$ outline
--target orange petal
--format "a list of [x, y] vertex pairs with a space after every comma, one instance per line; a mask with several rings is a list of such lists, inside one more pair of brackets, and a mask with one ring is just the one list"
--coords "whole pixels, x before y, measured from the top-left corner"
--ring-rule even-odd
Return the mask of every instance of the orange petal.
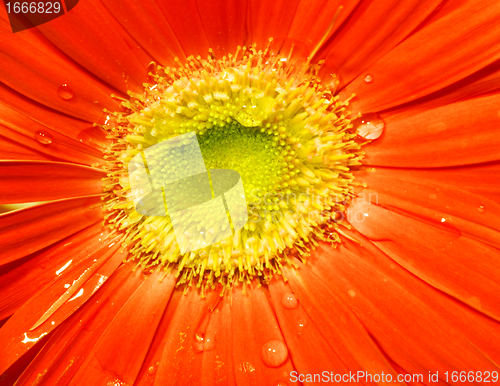
[[[429, 371], [437, 372], [457, 370], [466, 367], [478, 371], [482, 369], [498, 370], [491, 360], [499, 361], [500, 349], [490, 343], [500, 337], [500, 324], [469, 308], [423, 282], [396, 263], [356, 232], [348, 232], [362, 244], [362, 246], [348, 240], [336, 248], [323, 244], [313, 253], [306, 268], [311, 270], [326, 283], [332, 283], [336, 292], [350, 307], [387, 355], [408, 373], [427, 375]], [[424, 378], [424, 384], [429, 379]]]
[[[338, 32], [325, 46], [323, 50], [327, 52], [325, 69], [319, 73], [324, 76], [328, 75], [325, 71], [330, 70], [330, 66], [335, 66], [334, 70], [340, 75], [340, 87], [347, 85], [371, 65], [405, 39], [421, 22], [425, 20], [443, 0], [414, 0], [406, 1], [390, 0], [388, 1], [363, 1]], [[362, 79], [366, 76], [363, 74]]]
[[269, 44], [269, 37], [278, 41], [287, 38], [298, 7], [301, 0], [278, 0], [270, 2], [263, 0], [249, 0], [248, 5], [247, 18], [248, 38], [245, 45], [250, 45], [256, 43], [258, 49], [264, 49]]
[[[0, 374], [20, 356], [32, 347], [44, 336], [52, 331], [80, 307], [105, 281], [116, 269], [126, 255], [118, 252], [118, 245], [106, 245], [74, 266], [72, 259], [57, 271], [58, 277], [49, 285], [37, 293], [18, 310], [0, 330], [1, 353], [0, 358]], [[72, 288], [72, 283], [88, 273], [90, 268], [92, 276], [83, 285], [78, 293], [63, 304], [52, 314], [48, 320], [32, 331], [32, 328], [53, 304], [57, 303], [63, 294]]]
[[361, 233], [371, 240], [380, 249], [398, 263], [417, 276], [431, 285], [458, 299], [479, 311], [495, 319], [500, 321], [500, 250], [461, 235], [459, 230], [448, 231], [390, 211], [376, 205], [355, 202], [349, 206], [347, 213], [352, 225]]
[[[363, 182], [368, 184], [368, 188], [358, 189], [358, 196], [353, 202], [376, 204], [446, 230], [450, 230], [491, 245], [500, 248], [500, 204], [479, 195], [462, 190], [461, 187], [444, 186], [442, 181], [432, 181], [428, 179], [418, 179], [418, 173], [408, 174], [404, 171], [395, 169], [373, 168], [368, 172], [360, 172], [356, 173]], [[353, 221], [361, 220], [359, 214]], [[485, 177], [491, 180], [491, 176]]]
[[[2, 150], [2, 159], [7, 160], [57, 160], [50, 156], [36, 151], [28, 147], [21, 145], [19, 142], [13, 141], [9, 138], [0, 135], [0, 147]], [[20, 135], [16, 135], [21, 139], [24, 138]], [[8, 130], [5, 127], [4, 130]]]
[[140, 4], [135, 1], [129, 0], [122, 1], [114, 0], [103, 2], [104, 5], [123, 28], [129, 34], [135, 39], [135, 41], [155, 59], [157, 63], [166, 66], [174, 64], [174, 58], [177, 57], [183, 62], [185, 61], [185, 55], [174, 32], [166, 20], [157, 4], [151, 0], [141, 1]]
[[[153, 364], [148, 379], [142, 378], [140, 384], [152, 384], [156, 385], [175, 384], [200, 384], [202, 376], [201, 371], [202, 356], [199, 352], [195, 351], [197, 328], [201, 320], [205, 318], [209, 311], [209, 307], [214, 303], [212, 297], [203, 299], [195, 289], [191, 289], [186, 295], [179, 294], [177, 300], [168, 305], [166, 312], [167, 320], [169, 320], [169, 325], [162, 339], [160, 350], [158, 352], [160, 355], [159, 360]], [[150, 381], [145, 383], [146, 379]], [[165, 323], [164, 319], [161, 323]]]
[[102, 247], [100, 239], [107, 233], [100, 224], [96, 224], [67, 238], [44, 250], [36, 253], [25, 262], [23, 264], [0, 277], [0, 320], [11, 315], [19, 308], [33, 295], [47, 284], [58, 276], [56, 272], [60, 268], [65, 265], [70, 255], [75, 263], [85, 258], [90, 252]]
[[22, 257], [39, 250], [102, 220], [101, 206], [102, 202], [99, 196], [90, 196], [57, 201], [6, 213], [0, 215], [0, 264], [4, 264]]
[[[90, 0], [80, 3], [69, 13], [48, 23], [38, 26], [37, 29], [52, 43], [83, 68], [90, 72], [117, 90], [126, 93], [128, 89], [138, 93], [143, 90], [142, 84], [146, 79], [146, 70], [147, 62], [142, 64], [137, 54], [134, 41], [127, 32], [115, 19], [113, 14], [108, 11], [102, 2], [94, 0]], [[96, 100], [101, 101], [96, 95]]]
[[415, 101], [398, 107], [391, 111], [391, 115], [402, 114], [407, 116], [444, 106], [465, 100], [489, 94], [493, 94], [496, 91], [500, 90], [500, 61], [495, 62], [459, 81]]
[[[262, 354], [266, 342], [285, 342], [273, 311], [268, 299], [268, 294], [266, 290], [253, 284], [247, 294], [243, 294], [241, 288], [233, 288], [231, 303], [231, 318], [233, 341], [233, 354], [234, 366], [233, 371], [238, 385], [257, 384], [273, 383], [284, 382], [288, 384], [297, 384], [290, 377], [290, 373], [296, 370], [289, 356], [290, 351], [287, 347], [287, 359], [275, 367], [270, 367], [269, 363], [264, 360]], [[283, 359], [280, 353], [277, 359]]]
[[24, 355], [15, 362], [4, 373], [0, 375], [0, 385], [4, 386], [8, 386], [18, 384], [18, 379], [28, 366], [37, 356], [40, 351], [45, 347], [48, 340], [50, 336], [45, 336], [40, 340], [36, 346], [32, 348], [29, 352]]
[[57, 158], [71, 162], [92, 164], [90, 163], [102, 162], [102, 152], [79, 141], [74, 138], [70, 138], [54, 130], [46, 125], [36, 121], [0, 102], [0, 135], [8, 138], [20, 144], [38, 152]]
[[[177, 328], [179, 338], [171, 334], [171, 324], [183, 319], [181, 312], [186, 309], [186, 302], [196, 303], [200, 301], [198, 293], [193, 289], [193, 294], [184, 296], [181, 291], [176, 291], [173, 295], [161, 322], [139, 376], [134, 385], [139, 386], [151, 386], [155, 381], [165, 348], [169, 345], [169, 336], [173, 337], [174, 346], [182, 337], [182, 343], [174, 354], [175, 360], [179, 360], [185, 371], [184, 376], [181, 371], [171, 382], [180, 379], [193, 384], [208, 385], [218, 384], [225, 385], [235, 385], [234, 374], [230, 371], [233, 367], [232, 350], [232, 335], [220, 331], [231, 331], [231, 311], [229, 305], [217, 307], [213, 312], [208, 311], [216, 306], [218, 300], [218, 294], [211, 293], [208, 300], [200, 300], [206, 309], [193, 313], [189, 313], [183, 318], [195, 317], [189, 329], [184, 333], [185, 323], [178, 323], [181, 333]], [[198, 307], [189, 307], [191, 311], [198, 310]], [[187, 359], [183, 362], [183, 352]], [[163, 375], [158, 375], [161, 380]]]
[[171, 326], [172, 321], [175, 317], [180, 317], [176, 312], [179, 302], [184, 296], [182, 292], [177, 290], [174, 290], [154, 336], [154, 337], [147, 355], [143, 363], [142, 367], [136, 380], [134, 386], [151, 386], [153, 385], [157, 370], [160, 363], [165, 346], [167, 343], [166, 335]]
[[[215, 55], [221, 58], [225, 55], [236, 53], [236, 47], [244, 45], [247, 37], [247, 27], [246, 22], [247, 14], [248, 0], [234, 0], [230, 1], [222, 0], [216, 0], [208, 2], [203, 0], [197, 0], [196, 3], [210, 46], [214, 51]], [[199, 55], [204, 56], [205, 52], [200, 52]]]
[[[3, 64], [0, 68], [0, 80], [8, 86], [20, 93], [46, 106], [66, 114], [91, 122], [98, 122], [102, 116], [102, 109], [105, 107], [112, 111], [118, 110], [119, 105], [109, 95], [116, 91], [89, 74], [46, 40], [38, 30], [43, 26], [12, 34], [9, 26], [0, 20], [0, 31], [8, 32], [9, 38], [0, 40], [0, 60]], [[67, 85], [75, 95], [70, 99], [63, 99], [59, 94], [62, 85]], [[71, 13], [44, 25], [51, 25], [69, 17]], [[79, 50], [80, 44], [75, 44], [74, 49]], [[92, 40], [92, 46], [96, 46]], [[32, 65], [37, 62], [37, 66]]]
[[354, 172], [353, 174], [361, 181], [366, 178], [370, 178], [373, 172], [381, 171], [384, 173], [390, 173], [400, 179], [433, 186], [452, 187], [456, 189], [461, 189], [487, 198], [494, 201], [500, 201], [500, 186], [497, 182], [500, 178], [500, 162], [481, 164], [463, 167], [424, 169], [404, 169], [404, 171], [397, 169], [392, 170], [384, 167], [376, 167]]
[[[197, 7], [196, 0], [187, 0], [183, 1], [155, 1], [158, 7], [167, 21], [176, 37], [186, 56], [194, 55], [195, 57], [199, 55], [203, 57], [207, 57], [210, 44], [207, 38], [201, 17]], [[184, 14], [184, 18], [179, 16]]]
[[399, 114], [393, 117], [388, 114], [383, 117], [386, 123], [385, 134], [375, 142], [365, 147], [366, 157], [363, 161], [368, 164], [395, 167], [441, 167], [463, 165], [494, 161], [499, 159], [498, 149], [500, 145], [499, 127], [500, 119], [499, 105], [500, 101], [500, 95], [493, 95], [469, 100], [423, 112], [416, 115], [407, 115]]
[[346, 87], [341, 94], [341, 99], [356, 93], [358, 100], [351, 109], [364, 112], [377, 112], [415, 100], [456, 82], [480, 70], [500, 58], [500, 52], [497, 43], [500, 38], [500, 32], [498, 25], [500, 10], [496, 2], [476, 2], [468, 1], [451, 10], [441, 18], [423, 28], [397, 46], [365, 71], [373, 76], [373, 81], [369, 83], [365, 82], [363, 74]]
[[335, 23], [328, 36], [330, 37], [340, 28], [342, 24], [351, 14], [358, 4], [360, 0], [354, 0], [347, 3], [341, 0], [322, 0], [313, 2], [307, 1], [300, 1], [288, 34], [288, 38], [304, 42], [309, 49], [308, 55], [320, 43], [332, 22], [339, 7], [343, 7]]
[[98, 194], [102, 192], [102, 179], [105, 175], [103, 171], [73, 164], [42, 161], [0, 161], [0, 203], [5, 204], [55, 200], [70, 197]]
[[142, 364], [171, 295], [176, 281], [175, 275], [171, 274], [162, 279], [165, 273], [161, 271], [150, 275], [147, 281], [137, 289], [110, 324], [91, 352], [87, 354], [87, 358], [71, 382], [75, 385], [86, 385], [97, 380], [104, 384], [120, 381], [130, 385], [134, 383]]
[[83, 305], [75, 314], [65, 321], [55, 330], [44, 348], [22, 375], [18, 382], [19, 386], [24, 385], [31, 385], [35, 382], [41, 382], [52, 385], [68, 384], [85, 360], [115, 316], [129, 299], [137, 288], [144, 283], [144, 277], [140, 271], [132, 272], [133, 264], [125, 264], [117, 270], [92, 298], [92, 300]]
[[[50, 109], [43, 105], [25, 96], [0, 83], [0, 98], [2, 105], [6, 105], [11, 109], [4, 108], [4, 118], [7, 118], [9, 112], [14, 111], [13, 117], [24, 116], [24, 121], [33, 124], [36, 122], [54, 131], [76, 140], [82, 142], [86, 145], [101, 149], [108, 146], [108, 140], [101, 135], [98, 142], [89, 141], [86, 134], [90, 132], [96, 132], [99, 128], [93, 127], [93, 123], [83, 120], [77, 119]], [[101, 113], [102, 119], [98, 122], [103, 123], [107, 117], [106, 113]], [[21, 120], [21, 118], [17, 118], [9, 120]], [[83, 150], [87, 148], [80, 145]], [[28, 121], [25, 117], [30, 118]]]
[[[313, 321], [308, 315], [299, 300], [296, 307], [282, 303], [284, 297], [296, 297], [289, 285], [279, 278], [269, 283], [269, 290], [271, 297], [271, 301], [282, 332], [290, 352], [291, 359], [299, 374], [320, 374], [324, 371], [332, 372], [336, 374], [344, 375], [355, 369], [349, 368], [335, 350], [336, 343], [327, 341], [319, 329], [315, 326]], [[311, 358], [315, 358], [314, 362]]]
[[366, 371], [372, 374], [391, 374], [396, 380], [396, 373], [385, 358], [383, 353], [377, 346], [365, 328], [349, 308], [347, 304], [341, 300], [337, 294], [333, 291], [306, 267], [297, 262], [300, 269], [284, 268], [284, 274], [294, 292], [312, 321], [327, 341], [336, 343], [334, 349], [350, 370], [359, 371]]

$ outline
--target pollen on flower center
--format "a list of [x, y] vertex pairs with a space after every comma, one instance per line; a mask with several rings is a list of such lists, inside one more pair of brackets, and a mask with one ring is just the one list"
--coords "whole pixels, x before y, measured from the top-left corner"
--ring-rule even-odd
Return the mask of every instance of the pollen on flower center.
[[[318, 240], [338, 241], [346, 201], [352, 193], [353, 177], [349, 172], [350, 167], [358, 165], [361, 155], [346, 108], [348, 101], [341, 102], [329, 86], [322, 84], [317, 75], [319, 66], [264, 51], [242, 48], [236, 54], [217, 60], [210, 55], [207, 59], [189, 57], [186, 65], [172, 68], [156, 66], [150, 74], [152, 82], [145, 85], [144, 94], [129, 93], [131, 99], [122, 101], [128, 113], [113, 113], [118, 124], [109, 129], [114, 142], [108, 151], [108, 176], [105, 180], [107, 221], [110, 227], [125, 234], [125, 244], [143, 268], [163, 266], [167, 269], [176, 268], [180, 283], [197, 281], [198, 285], [229, 284], [236, 279], [268, 278], [272, 274], [281, 272], [281, 265], [288, 262], [290, 254], [305, 257]], [[247, 222], [240, 229], [234, 225], [220, 228], [230, 236], [215, 241], [195, 250], [183, 252], [172, 217], [139, 213], [133, 199], [134, 178], [141, 179], [126, 166], [133, 160], [139, 167], [144, 159], [143, 174], [149, 173], [146, 180], [158, 193], [151, 205], [162, 205], [167, 201], [169, 192], [164, 183], [168, 175], [175, 172], [169, 160], [188, 146], [188, 141], [173, 146], [171, 155], [155, 153], [152, 147], [186, 134], [196, 137], [207, 170], [227, 169], [237, 172], [241, 178], [248, 212]], [[197, 194], [198, 187], [193, 184], [183, 201]], [[194, 222], [188, 232], [208, 232]], [[189, 165], [189, 156], [180, 167]]]

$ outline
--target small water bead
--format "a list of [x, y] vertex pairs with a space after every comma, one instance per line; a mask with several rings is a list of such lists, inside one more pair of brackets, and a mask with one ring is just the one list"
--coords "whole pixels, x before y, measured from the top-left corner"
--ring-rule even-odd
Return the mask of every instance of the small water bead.
[[268, 341], [264, 344], [262, 348], [261, 355], [263, 361], [266, 366], [271, 367], [278, 367], [282, 365], [287, 360], [288, 356], [288, 350], [286, 346], [283, 342], [279, 340], [274, 339]]
[[155, 374], [157, 369], [156, 370], [156, 366], [151, 366], [150, 368], [149, 366], [148, 372], [150, 375], [154, 375]]
[[298, 307], [298, 301], [295, 295], [296, 294], [290, 293], [292, 292], [288, 292], [284, 294], [282, 298], [282, 304], [285, 309], [293, 309]]
[[461, 232], [455, 224], [452, 218], [448, 216], [444, 217], [439, 215], [436, 215], [432, 220], [433, 223], [437, 223], [441, 228], [444, 228], [449, 231], [456, 234], [457, 235], [461, 235]]
[[371, 83], [373, 80], [373, 75], [369, 74], [366, 74], [365, 78], [364, 79], [366, 83]]
[[42, 131], [38, 131], [34, 134], [34, 138], [41, 144], [47, 146], [53, 143], [53, 139], [52, 135], [46, 132]]
[[215, 347], [215, 331], [208, 331], [204, 334], [199, 332], [195, 334], [193, 345], [193, 348], [195, 352], [200, 352], [213, 350]]
[[356, 127], [357, 134], [362, 137], [369, 140], [373, 140], [377, 139], [382, 135], [385, 128], [385, 124], [378, 114], [367, 114], [366, 115], [358, 119], [353, 122], [354, 127]]
[[77, 139], [81, 142], [85, 144], [102, 150], [106, 148], [111, 142], [106, 137], [106, 133], [99, 127], [90, 127], [83, 130], [78, 134]]
[[194, 337], [193, 344], [193, 350], [198, 353], [203, 351], [204, 349], [204, 337], [202, 333], [196, 333]]
[[477, 209], [479, 213], [484, 213], [485, 211], [485, 210], [484, 206], [479, 206]]
[[58, 89], [57, 92], [60, 98], [61, 98], [64, 100], [68, 101], [73, 99], [75, 95], [74, 91], [66, 84], [62, 84]]
[[303, 330], [307, 325], [307, 321], [304, 317], [303, 319], [298, 320], [298, 330], [299, 330], [298, 334], [300, 335]]

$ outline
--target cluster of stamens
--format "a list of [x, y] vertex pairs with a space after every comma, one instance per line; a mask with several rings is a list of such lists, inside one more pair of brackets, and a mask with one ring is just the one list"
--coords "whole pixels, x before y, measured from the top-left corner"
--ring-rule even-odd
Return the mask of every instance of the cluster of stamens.
[[[216, 59], [211, 55], [206, 59], [190, 57], [185, 65], [174, 68], [154, 65], [150, 73], [151, 81], [141, 94], [129, 93], [130, 99], [121, 103], [128, 111], [111, 113], [114, 117], [114, 124], [105, 126], [113, 143], [106, 153], [108, 178], [104, 179], [106, 222], [113, 230], [124, 234], [124, 243], [133, 258], [145, 269], [161, 266], [168, 270], [175, 268], [180, 282], [206, 287], [221, 282], [225, 287], [237, 280], [244, 281], [252, 279], [267, 280], [272, 274], [281, 272], [281, 265], [291, 262], [290, 255], [305, 258], [319, 240], [338, 242], [346, 203], [352, 195], [353, 177], [349, 169], [360, 164], [361, 152], [347, 111], [348, 101], [341, 101], [334, 94], [335, 78], [330, 79], [327, 86], [318, 79], [319, 65], [310, 65], [306, 61], [294, 60], [292, 53], [286, 57], [271, 54], [269, 50], [257, 51], [254, 47], [238, 49], [235, 55]], [[234, 231], [231, 236], [200, 249], [182, 253], [169, 216], [152, 216], [139, 213], [133, 198], [128, 165], [135, 156], [155, 145], [187, 133], [195, 133], [207, 169], [230, 169], [240, 173], [247, 203], [248, 220], [242, 229]], [[171, 171], [168, 162], [159, 155], [149, 164], [153, 187], [160, 188], [162, 177]]]

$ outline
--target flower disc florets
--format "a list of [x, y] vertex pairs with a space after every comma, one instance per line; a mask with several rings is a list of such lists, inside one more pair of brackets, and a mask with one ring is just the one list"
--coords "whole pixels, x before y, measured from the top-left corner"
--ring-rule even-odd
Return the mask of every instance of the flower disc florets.
[[[235, 279], [267, 278], [273, 273], [280, 273], [280, 266], [287, 262], [290, 254], [305, 256], [318, 240], [338, 241], [345, 205], [352, 192], [352, 177], [348, 169], [359, 164], [361, 155], [346, 109], [348, 102], [341, 102], [330, 87], [321, 83], [317, 75], [319, 66], [264, 51], [244, 48], [219, 60], [210, 56], [206, 59], [190, 57], [184, 66], [173, 68], [155, 66], [150, 75], [152, 80], [141, 95], [129, 92], [130, 98], [122, 103], [127, 109], [127, 113], [114, 113], [116, 124], [110, 130], [115, 141], [108, 153], [108, 177], [104, 185], [107, 192], [107, 222], [114, 229], [125, 233], [125, 245], [129, 246], [131, 253], [144, 268], [160, 265], [169, 268], [176, 268], [180, 283], [196, 281], [210, 286], [217, 282], [229, 285]], [[135, 156], [156, 145], [188, 133], [197, 139], [207, 169], [228, 169], [238, 172], [241, 177], [248, 213], [247, 221], [240, 230], [231, 223], [231, 236], [196, 250], [182, 253], [170, 216], [147, 216], [138, 212], [133, 200], [128, 165]], [[148, 171], [153, 189], [161, 189], [163, 176], [173, 172], [168, 159], [160, 154], [148, 161]], [[178, 153], [187, 144], [173, 145]], [[161, 192], [156, 202], [161, 205]], [[190, 194], [197, 195], [195, 187]], [[329, 84], [335, 85], [335, 77]]]

